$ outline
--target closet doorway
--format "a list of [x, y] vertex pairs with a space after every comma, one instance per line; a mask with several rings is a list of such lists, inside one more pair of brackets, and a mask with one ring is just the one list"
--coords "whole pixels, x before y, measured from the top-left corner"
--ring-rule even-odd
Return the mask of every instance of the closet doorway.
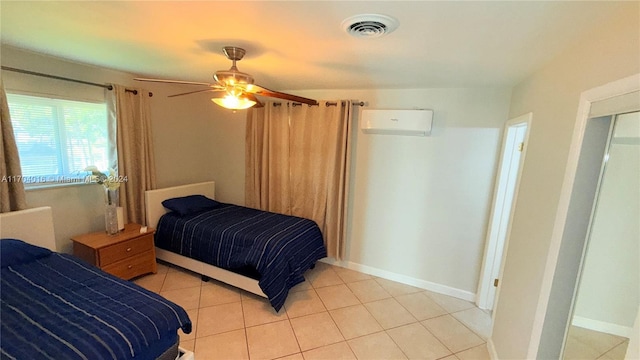
[[638, 261], [640, 250], [640, 111], [609, 116], [605, 120], [612, 123], [606, 152], [603, 157], [601, 174], [588, 232], [578, 289], [575, 298], [564, 351], [564, 359], [624, 358], [640, 302], [640, 269]]

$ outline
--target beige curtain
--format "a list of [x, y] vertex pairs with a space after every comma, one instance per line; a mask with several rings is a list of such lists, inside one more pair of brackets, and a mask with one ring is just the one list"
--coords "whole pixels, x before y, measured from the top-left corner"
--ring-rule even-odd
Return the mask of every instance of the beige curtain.
[[245, 177], [245, 206], [281, 213], [290, 214], [290, 178], [289, 169], [290, 165], [289, 154], [290, 150], [289, 141], [288, 109], [286, 104], [267, 102], [264, 108], [256, 109], [252, 108], [248, 110], [247, 119], [245, 166], [246, 170]]
[[329, 256], [339, 259], [343, 257], [346, 226], [346, 207], [348, 188], [348, 178], [352, 108], [350, 101], [324, 102], [317, 106], [309, 106], [283, 102], [279, 107], [274, 103], [267, 103], [264, 108], [250, 110], [247, 118], [246, 197], [247, 206], [313, 219], [322, 230]]
[[149, 99], [146, 91], [139, 89], [129, 89], [138, 91], [126, 91], [124, 86], [114, 85], [114, 89], [109, 92], [109, 113], [111, 117], [115, 117], [117, 125], [117, 172], [120, 177], [126, 177], [126, 182], [122, 183], [119, 189], [120, 206], [124, 208], [125, 218], [127, 222], [146, 225], [145, 210], [145, 191], [156, 188], [154, 154], [153, 150]]
[[26, 203], [24, 185], [22, 181], [17, 181], [22, 175], [18, 151], [14, 135], [4, 86], [0, 76], [0, 176], [0, 208], [0, 212], [6, 212], [26, 209]]

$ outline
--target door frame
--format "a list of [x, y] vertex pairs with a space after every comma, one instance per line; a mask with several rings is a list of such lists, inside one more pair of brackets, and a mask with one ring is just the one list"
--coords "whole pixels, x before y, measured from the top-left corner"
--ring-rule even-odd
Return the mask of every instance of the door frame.
[[[577, 183], [576, 178], [577, 170], [587, 126], [590, 115], [591, 104], [597, 101], [615, 97], [640, 90], [640, 73], [581, 92], [564, 178], [558, 203], [556, 216], [539, 295], [538, 305], [534, 316], [531, 337], [527, 354], [527, 358], [537, 358], [541, 351], [552, 351], [561, 357], [565, 340], [563, 338], [559, 344], [542, 344], [543, 335], [550, 335], [549, 329], [560, 329], [565, 338], [570, 318], [572, 305], [578, 280], [578, 273], [577, 268], [571, 270], [571, 265], [581, 262], [584, 251], [584, 236], [577, 240], [565, 238], [565, 227], [571, 213], [570, 208], [574, 187]], [[582, 250], [577, 257], [570, 252], [577, 248]], [[574, 284], [569, 284], [565, 279], [569, 279]], [[558, 286], [561, 281], [565, 280], [562, 286]]]
[[[516, 206], [521, 176], [525, 159], [533, 114], [530, 112], [506, 121], [504, 130], [499, 162], [494, 187], [493, 198], [487, 231], [483, 261], [476, 297], [476, 305], [482, 309], [493, 309], [498, 296], [500, 286], [498, 282], [495, 296], [491, 299], [491, 289], [494, 285], [494, 274], [496, 267], [499, 267], [498, 280], [501, 276], [503, 271], [504, 258], [506, 254], [511, 230], [511, 225], [513, 218], [513, 212]], [[513, 195], [509, 209], [505, 209], [501, 206], [504, 202], [499, 200], [504, 198], [507, 191], [506, 187], [502, 186], [504, 181], [503, 176], [509, 170], [504, 168], [505, 164], [505, 153], [508, 149], [509, 131], [521, 126], [526, 126], [523, 142], [524, 146], [519, 160]], [[504, 238], [502, 245], [498, 235], [502, 227], [506, 227]], [[498, 220], [498, 217], [504, 219], [508, 210], [508, 220], [506, 224]], [[498, 256], [500, 246], [502, 246], [502, 254]]]

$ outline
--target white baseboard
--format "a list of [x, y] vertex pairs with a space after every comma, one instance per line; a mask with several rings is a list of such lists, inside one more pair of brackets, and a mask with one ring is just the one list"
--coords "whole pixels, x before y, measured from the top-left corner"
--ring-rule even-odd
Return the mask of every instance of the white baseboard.
[[408, 276], [360, 264], [347, 261], [338, 261], [334, 259], [326, 258], [321, 260], [322, 262], [346, 268], [382, 278], [393, 281], [438, 293], [447, 295], [471, 302], [474, 302], [476, 298], [476, 294], [471, 292], [424, 280], [415, 278]]
[[621, 325], [590, 319], [583, 317], [578, 316], [574, 316], [572, 321], [572, 325], [583, 328], [596, 331], [619, 336], [627, 338], [631, 337], [633, 329], [632, 327], [626, 327]]

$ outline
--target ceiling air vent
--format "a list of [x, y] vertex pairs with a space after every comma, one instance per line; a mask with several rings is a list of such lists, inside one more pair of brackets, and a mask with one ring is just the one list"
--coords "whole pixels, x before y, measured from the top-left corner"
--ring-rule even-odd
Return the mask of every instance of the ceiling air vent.
[[375, 14], [363, 14], [350, 17], [342, 21], [342, 28], [349, 34], [355, 37], [366, 38], [371, 38], [380, 37], [390, 33], [398, 27], [399, 23], [396, 19], [385, 15]]

